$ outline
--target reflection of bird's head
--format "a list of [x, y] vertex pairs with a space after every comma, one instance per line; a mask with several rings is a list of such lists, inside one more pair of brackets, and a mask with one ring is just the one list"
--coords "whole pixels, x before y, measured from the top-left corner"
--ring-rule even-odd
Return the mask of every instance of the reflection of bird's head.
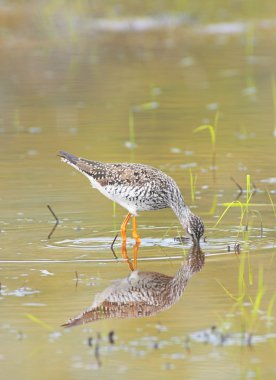
[[191, 273], [195, 273], [200, 271], [202, 268], [204, 264], [205, 260], [205, 255], [203, 251], [200, 248], [198, 244], [193, 244], [193, 245], [190, 249], [188, 255], [188, 262], [189, 270]]
[[191, 213], [189, 216], [188, 220], [187, 229], [188, 234], [192, 237], [193, 241], [195, 244], [199, 244], [200, 240], [200, 239], [204, 233], [204, 225], [201, 218]]

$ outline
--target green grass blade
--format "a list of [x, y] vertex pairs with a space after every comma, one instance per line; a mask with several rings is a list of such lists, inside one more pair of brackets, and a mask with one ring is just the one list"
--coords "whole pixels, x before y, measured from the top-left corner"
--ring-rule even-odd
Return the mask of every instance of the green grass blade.
[[240, 257], [239, 271], [238, 276], [238, 283], [239, 295], [243, 295], [244, 297], [246, 288], [244, 277], [245, 271], [245, 262], [246, 256], [243, 252]]
[[228, 296], [236, 302], [239, 302], [239, 297], [235, 297], [221, 282], [217, 279], [215, 279], [217, 283], [218, 283]]
[[194, 129], [195, 134], [196, 133], [204, 130], [208, 130], [211, 138], [211, 141], [214, 149], [216, 142], [216, 135], [214, 127], [211, 125], [202, 125]]
[[191, 198], [193, 204], [195, 200], [195, 188], [197, 176], [193, 176], [191, 167], [189, 170], [190, 182]]
[[45, 329], [49, 331], [53, 331], [53, 328], [49, 325], [43, 321], [32, 314], [31, 313], [28, 313], [24, 315], [33, 322], [37, 324]]
[[211, 207], [208, 213], [208, 214], [212, 216], [212, 214], [213, 216], [215, 212], [217, 207], [217, 194], [214, 194]]
[[234, 201], [229, 204], [228, 205], [216, 223], [214, 227], [214, 228], [218, 226], [218, 225], [221, 221], [225, 215], [231, 207], [235, 207], [236, 206], [232, 206], [238, 204], [240, 206], [241, 210], [241, 212], [243, 211], [243, 207], [241, 203], [242, 202], [240, 202], [236, 200]]
[[116, 203], [117, 202], [113, 201], [113, 217], [116, 217]]
[[246, 197], [247, 201], [246, 201], [248, 204], [251, 197], [251, 178], [249, 174], [247, 174], [246, 177]]
[[132, 111], [130, 109], [129, 113], [129, 117], [128, 121], [129, 127], [129, 139], [132, 145], [133, 148], [135, 145], [135, 138], [134, 121], [134, 116]]
[[276, 84], [275, 75], [273, 75], [272, 78], [271, 83], [272, 81], [272, 91], [273, 105], [274, 121], [274, 129], [273, 134], [275, 138], [276, 136]]
[[215, 134], [216, 136], [217, 126], [218, 128], [218, 123], [220, 116], [220, 112], [221, 111], [217, 110], [215, 115], [214, 122], [214, 128]]
[[272, 312], [276, 298], [276, 291], [271, 298], [269, 303], [268, 306], [266, 314], [267, 318], [267, 319], [271, 319], [272, 315]]
[[266, 188], [267, 193], [273, 209], [274, 216], [276, 217], [276, 213], [275, 206], [273, 202], [272, 198], [268, 189]]

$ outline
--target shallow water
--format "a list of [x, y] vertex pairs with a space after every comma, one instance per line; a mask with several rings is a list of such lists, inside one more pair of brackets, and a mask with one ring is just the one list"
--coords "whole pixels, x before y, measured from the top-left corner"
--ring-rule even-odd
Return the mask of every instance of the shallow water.
[[[275, 110], [273, 106], [273, 78], [275, 74], [275, 21], [267, 4], [255, 15], [244, 14], [242, 19], [229, 11], [228, 17], [213, 15], [210, 8], [196, 19], [192, 13], [180, 19], [155, 18], [146, 18], [138, 11], [139, 19], [126, 11], [121, 17], [106, 17], [104, 10], [98, 10], [100, 23], [92, 23], [86, 15], [61, 13], [58, 8], [46, 9], [36, 5], [33, 10], [23, 5], [19, 8], [12, 5], [0, 8], [5, 31], [0, 42], [1, 76], [0, 158], [1, 162], [0, 274], [1, 290], [0, 334], [1, 338], [0, 363], [5, 378], [89, 378], [98, 372], [103, 377], [138, 378], [174, 377], [222, 379], [274, 378], [275, 374], [275, 205], [276, 201]], [[120, 257], [121, 241], [117, 239], [113, 246], [119, 259], [114, 258], [110, 247], [126, 212], [92, 189], [86, 179], [58, 159], [59, 148], [87, 158], [111, 162], [141, 162], [160, 168], [177, 181], [189, 206], [203, 219], [206, 227], [206, 241], [201, 243], [206, 265], [190, 279], [181, 299], [169, 309], [150, 317], [138, 319], [108, 319], [65, 330], [59, 326], [89, 307], [97, 293], [107, 288], [114, 279], [127, 278], [129, 267]], [[174, 276], [189, 251], [189, 243], [178, 240], [184, 233], [170, 209], [140, 214], [138, 224], [142, 241], [138, 254], [138, 269]], [[248, 231], [239, 206], [230, 209], [216, 226], [218, 220], [228, 205], [238, 197], [239, 191], [231, 177], [245, 189], [238, 200], [245, 205], [247, 198], [246, 175], [250, 175], [252, 195], [249, 202]], [[212, 143], [207, 131], [193, 132], [199, 125], [214, 124], [217, 113], [216, 160], [212, 158]], [[55, 221], [46, 205], [50, 205], [61, 221], [51, 238], [47, 238]], [[190, 188], [190, 175], [196, 176], [194, 200]], [[129, 236], [127, 250], [131, 258], [133, 241]], [[108, 333], [115, 332], [114, 345], [108, 341]], [[134, 130], [129, 127], [129, 113], [134, 117]]]

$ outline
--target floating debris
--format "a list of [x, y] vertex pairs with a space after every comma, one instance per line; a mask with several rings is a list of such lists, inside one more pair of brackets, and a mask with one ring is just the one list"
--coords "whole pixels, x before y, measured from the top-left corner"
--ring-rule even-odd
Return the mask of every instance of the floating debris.
[[192, 57], [187, 56], [187, 57], [182, 58], [180, 62], [180, 66], [189, 67], [194, 65], [195, 63], [195, 59]]
[[138, 145], [130, 141], [125, 141], [124, 146], [128, 149], [135, 149], [137, 146]]
[[17, 339], [21, 341], [25, 338], [25, 334], [21, 331], [19, 330], [17, 334]]
[[155, 101], [151, 102], [149, 102], [138, 105], [133, 106], [132, 109], [133, 112], [140, 112], [144, 111], [151, 110], [159, 108], [159, 103]]
[[236, 254], [240, 254], [240, 243], [235, 243], [234, 248], [235, 255]]
[[174, 154], [180, 154], [182, 152], [180, 148], [175, 147], [171, 147], [173, 148], [170, 148], [170, 152]]
[[29, 303], [25, 303], [21, 304], [24, 306], [33, 307], [44, 307], [48, 305], [44, 303], [34, 302], [27, 302]]
[[53, 342], [59, 339], [62, 335], [60, 331], [54, 331], [50, 333], [48, 337], [48, 341], [51, 342]]
[[270, 177], [268, 178], [267, 178], [260, 180], [260, 182], [272, 184], [276, 184], [276, 177]]
[[2, 289], [2, 293], [0, 293], [4, 296], [11, 296], [22, 297], [39, 293], [41, 292], [38, 290], [34, 290], [28, 287], [22, 287], [17, 289], [10, 291], [5, 290], [7, 289]]
[[169, 329], [164, 325], [160, 323], [162, 322], [158, 322], [155, 326], [157, 330], [159, 333], [167, 331]]
[[163, 369], [168, 371], [171, 370], [172, 370], [176, 367], [171, 363], [168, 362], [164, 364]]
[[187, 236], [176, 236], [178, 237], [174, 237], [174, 241], [178, 243], [186, 243], [190, 241], [190, 238]]
[[51, 272], [50, 272], [47, 270], [40, 270], [40, 272], [42, 275], [43, 276], [52, 276], [55, 274]]
[[211, 103], [210, 103], [206, 105], [206, 108], [211, 111], [215, 111], [219, 109], [219, 104], [215, 102]]
[[186, 14], [174, 15], [160, 14], [160, 15], [140, 17], [127, 17], [116, 20], [107, 18], [93, 18], [89, 26], [93, 30], [107, 32], [121, 33], [130, 32], [140, 32], [140, 33], [152, 30], [155, 30], [167, 28], [177, 27], [190, 22], [190, 18]]
[[191, 337], [187, 336], [186, 337], [184, 340], [184, 346], [188, 354], [189, 353], [191, 352], [191, 345], [190, 338]]
[[42, 128], [40, 127], [30, 127], [29, 129], [28, 127], [28, 132], [31, 134], [38, 134], [42, 132]]
[[252, 334], [251, 332], [233, 333], [228, 332], [227, 335], [218, 328], [216, 326], [212, 326], [212, 327], [205, 330], [198, 331], [190, 334], [189, 336], [191, 340], [195, 342], [199, 342], [216, 346], [247, 346], [251, 348], [253, 345], [266, 342], [269, 339], [275, 339], [276, 335], [275, 333], [266, 334], [257, 336]]

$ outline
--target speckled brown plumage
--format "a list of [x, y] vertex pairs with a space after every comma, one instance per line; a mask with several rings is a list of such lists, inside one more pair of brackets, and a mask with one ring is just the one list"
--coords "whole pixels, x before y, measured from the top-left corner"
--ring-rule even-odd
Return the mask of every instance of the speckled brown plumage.
[[112, 285], [96, 296], [94, 302], [91, 307], [79, 315], [71, 319], [62, 326], [66, 327], [70, 327], [102, 319], [117, 318], [136, 318], [154, 315], [169, 308], [179, 300], [183, 293], [189, 280], [193, 274], [201, 270], [204, 263], [205, 258], [204, 254], [196, 244], [190, 250], [186, 262], [180, 268], [173, 277], [157, 272], [144, 272], [134, 271], [126, 278], [114, 281]]
[[90, 181], [92, 185], [108, 198], [116, 202], [128, 210], [131, 215], [136, 216], [138, 211], [143, 211], [156, 210], [166, 208], [172, 208], [182, 225], [197, 243], [204, 232], [204, 225], [200, 218], [193, 214], [187, 206], [177, 185], [173, 179], [158, 169], [146, 165], [134, 163], [104, 163], [96, 161], [92, 161], [78, 157], [64, 151], [60, 151], [60, 156], [63, 161], [69, 164], [86, 176]]

